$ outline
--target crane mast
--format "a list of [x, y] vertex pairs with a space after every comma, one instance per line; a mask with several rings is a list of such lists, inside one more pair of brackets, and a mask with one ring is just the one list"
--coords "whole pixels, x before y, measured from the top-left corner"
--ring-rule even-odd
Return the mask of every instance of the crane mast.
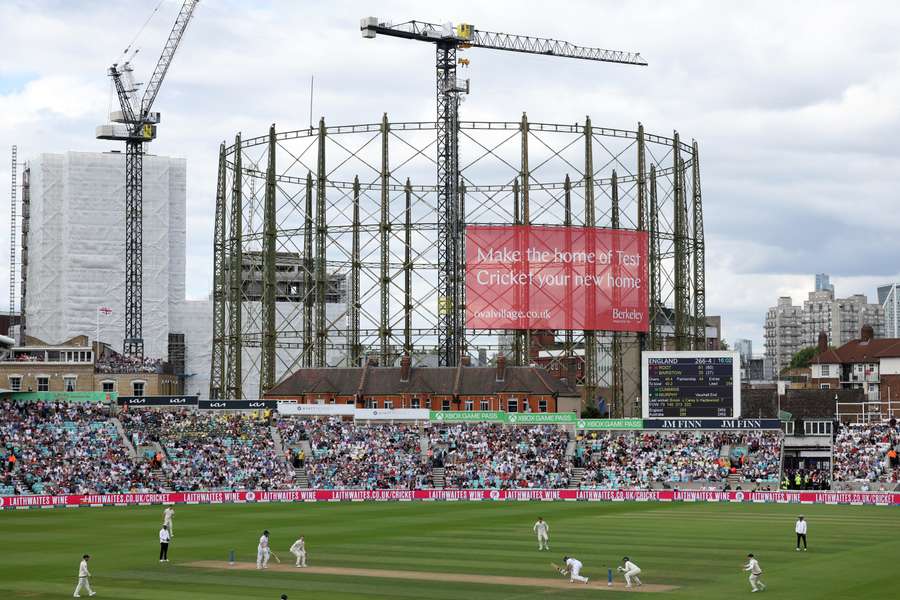
[[381, 22], [375, 17], [365, 17], [359, 22], [363, 38], [371, 39], [380, 34], [398, 38], [433, 43], [436, 47], [437, 166], [438, 276], [438, 347], [439, 365], [455, 366], [465, 348], [463, 259], [465, 222], [458, 191], [460, 180], [458, 136], [460, 94], [469, 93], [469, 81], [457, 80], [457, 51], [461, 49], [478, 48], [641, 66], [648, 65], [639, 53], [627, 52], [580, 46], [560, 40], [477, 30], [472, 24], [445, 25], [416, 21], [409, 21], [397, 24]]
[[142, 98], [138, 103], [131, 82], [132, 69], [129, 63], [113, 64], [108, 71], [115, 87], [121, 110], [113, 113], [109, 119], [114, 123], [124, 124], [124, 128], [112, 124], [98, 126], [96, 137], [100, 139], [126, 141], [125, 188], [125, 329], [123, 348], [124, 355], [142, 358], [144, 353], [144, 343], [142, 335], [143, 215], [143, 145], [155, 139], [160, 116], [158, 112], [150, 111], [199, 0], [185, 0], [181, 8]]

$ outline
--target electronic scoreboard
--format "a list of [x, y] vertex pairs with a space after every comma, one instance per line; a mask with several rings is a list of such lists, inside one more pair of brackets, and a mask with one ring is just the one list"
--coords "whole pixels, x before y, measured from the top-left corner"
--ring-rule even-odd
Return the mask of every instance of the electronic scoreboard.
[[738, 352], [722, 351], [663, 351], [663, 352], [642, 352], [642, 416], [646, 419], [675, 418], [740, 418], [740, 360]]

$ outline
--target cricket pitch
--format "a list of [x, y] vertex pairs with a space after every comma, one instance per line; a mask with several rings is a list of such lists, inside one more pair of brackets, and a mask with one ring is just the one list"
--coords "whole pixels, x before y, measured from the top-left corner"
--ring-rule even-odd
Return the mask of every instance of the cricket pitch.
[[[317, 567], [297, 568], [289, 564], [275, 564], [269, 563], [267, 571], [294, 572], [300, 575], [307, 574], [330, 575], [349, 577], [375, 577], [379, 578], [485, 584], [573, 590], [584, 589], [654, 593], [673, 591], [677, 586], [658, 584], [648, 584], [627, 588], [623, 582], [614, 582], [613, 586], [608, 586], [605, 577], [601, 580], [591, 581], [587, 584], [573, 583], [561, 578], [557, 580], [540, 578], [477, 575], [440, 572], [431, 572], [330, 567]], [[242, 562], [231, 564], [226, 561], [197, 561], [183, 564], [183, 566], [198, 568], [220, 570], [256, 570], [256, 563]]]

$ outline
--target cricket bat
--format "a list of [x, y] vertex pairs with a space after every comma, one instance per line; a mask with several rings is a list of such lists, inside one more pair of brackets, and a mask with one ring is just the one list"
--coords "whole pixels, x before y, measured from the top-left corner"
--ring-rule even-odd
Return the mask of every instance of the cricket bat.
[[275, 559], [277, 563], [281, 564], [281, 560], [280, 559], [276, 553], [272, 551], [270, 551], [271, 554]]
[[555, 563], [551, 562], [550, 564], [555, 570], [561, 574], [565, 574], [565, 569], [564, 569]]

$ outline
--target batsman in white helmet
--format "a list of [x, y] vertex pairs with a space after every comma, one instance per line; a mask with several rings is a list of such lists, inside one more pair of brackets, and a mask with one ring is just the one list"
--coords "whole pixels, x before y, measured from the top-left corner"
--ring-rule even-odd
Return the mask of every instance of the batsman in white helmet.
[[623, 559], [623, 565], [618, 567], [618, 571], [623, 573], [626, 583], [626, 587], [632, 587], [632, 581], [639, 586], [643, 585], [638, 576], [641, 572], [641, 569], [626, 555]]
[[540, 517], [539, 517], [532, 530], [536, 533], [538, 541], [538, 551], [546, 550], [550, 551], [549, 544], [549, 524]]
[[265, 529], [259, 540], [257, 556], [257, 569], [267, 569], [267, 565], [270, 557], [269, 538], [269, 531]]
[[568, 574], [570, 578], [570, 583], [579, 582], [587, 584], [589, 580], [589, 578], [581, 576], [580, 572], [583, 567], [583, 563], [579, 560], [573, 557], [565, 556], [564, 559], [564, 567], [561, 571], [562, 574]]

